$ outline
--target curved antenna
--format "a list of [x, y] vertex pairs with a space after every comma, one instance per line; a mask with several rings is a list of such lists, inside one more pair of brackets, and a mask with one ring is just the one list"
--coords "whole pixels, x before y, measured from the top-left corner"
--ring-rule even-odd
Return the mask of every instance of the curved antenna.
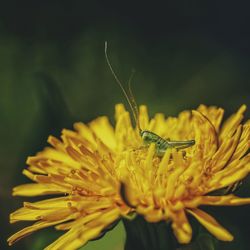
[[[132, 96], [131, 100], [130, 97], [125, 90], [122, 83], [121, 82], [115, 73], [109, 60], [107, 53], [107, 41], [105, 41], [105, 56], [106, 60], [111, 72], [115, 79], [118, 84], [122, 90], [123, 93], [129, 105], [133, 115], [134, 120], [140, 131], [141, 131], [138, 120], [138, 108], [132, 105], [135, 103], [133, 95]], [[132, 74], [130, 78], [129, 83], [129, 85], [132, 78], [133, 74]], [[131, 96], [131, 89], [130, 91], [129, 90]]]
[[140, 126], [139, 119], [139, 113], [138, 106], [132, 91], [131, 84], [133, 77], [135, 73], [134, 69], [133, 71], [132, 69], [131, 75], [128, 82], [128, 91], [129, 97], [134, 109], [135, 114], [137, 119], [136, 120], [136, 124], [138, 128], [140, 133], [142, 132], [142, 130]]

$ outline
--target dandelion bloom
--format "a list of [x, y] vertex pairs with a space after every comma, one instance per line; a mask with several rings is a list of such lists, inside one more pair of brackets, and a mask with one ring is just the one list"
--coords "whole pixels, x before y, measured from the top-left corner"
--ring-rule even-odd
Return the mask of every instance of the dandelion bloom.
[[195, 145], [184, 150], [167, 149], [163, 157], [156, 156], [154, 143], [147, 147], [142, 147], [142, 140], [138, 132], [131, 124], [129, 113], [125, 110], [123, 105], [119, 104], [116, 108], [116, 124], [114, 129], [106, 117], [100, 117], [86, 125], [81, 123], [74, 124], [74, 131], [68, 130], [62, 130], [61, 141], [51, 136], [47, 139], [51, 146], [27, 160], [28, 168], [24, 170], [23, 174], [36, 183], [26, 184], [14, 188], [13, 196], [30, 196], [56, 195], [56, 197], [32, 203], [25, 201], [24, 206], [10, 215], [10, 222], [25, 221], [36, 221], [34, 224], [21, 230], [8, 239], [10, 245], [25, 236], [33, 232], [46, 227], [53, 226], [57, 229], [66, 231], [63, 235], [45, 249], [76, 249], [82, 246], [90, 240], [97, 238], [121, 218], [134, 214], [140, 214], [148, 222], [170, 221], [174, 233], [179, 243], [189, 243], [192, 236], [192, 229], [187, 218], [187, 214], [191, 214], [212, 234], [217, 238], [224, 241], [231, 241], [234, 237], [212, 217], [207, 213], [199, 209], [200, 205], [225, 206], [236, 206], [250, 203], [250, 198], [240, 198], [228, 193], [220, 196], [212, 195], [213, 191], [230, 187], [244, 178], [249, 173], [250, 167], [249, 141], [250, 137], [250, 120], [242, 124], [243, 114], [246, 108], [245, 104], [234, 114], [220, 126], [223, 116], [223, 109], [214, 107], [199, 106], [197, 110], [181, 112], [177, 118], [170, 117], [166, 119], [163, 114], [156, 114], [153, 119], [149, 119], [146, 107], [141, 105], [139, 117], [141, 127], [157, 134], [163, 138], [169, 138], [173, 140], [186, 140], [195, 139]]

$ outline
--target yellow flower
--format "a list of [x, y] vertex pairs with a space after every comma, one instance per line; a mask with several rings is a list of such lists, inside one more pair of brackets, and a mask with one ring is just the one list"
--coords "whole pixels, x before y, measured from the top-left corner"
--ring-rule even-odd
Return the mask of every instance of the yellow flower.
[[155, 155], [155, 144], [144, 148], [137, 129], [132, 128], [129, 113], [125, 110], [123, 105], [119, 104], [116, 108], [116, 125], [114, 129], [106, 117], [100, 117], [88, 124], [78, 123], [74, 124], [75, 131], [63, 130], [60, 141], [51, 135], [48, 140], [52, 147], [46, 148], [33, 157], [27, 159], [28, 168], [22, 172], [35, 183], [22, 185], [14, 188], [13, 195], [26, 196], [56, 195], [56, 197], [32, 203], [25, 202], [24, 206], [10, 215], [10, 222], [25, 221], [36, 221], [36, 223], [16, 233], [8, 239], [10, 245], [25, 236], [40, 229], [51, 226], [67, 232], [45, 249], [77, 249], [90, 240], [99, 236], [116, 221], [123, 217], [128, 217], [134, 213], [142, 215], [149, 222], [170, 221], [175, 235], [180, 243], [189, 243], [192, 236], [192, 229], [187, 218], [187, 213], [193, 216], [211, 233], [220, 240], [231, 241], [234, 237], [212, 217], [197, 207], [201, 205], [225, 206], [232, 206], [250, 203], [250, 198], [240, 198], [230, 194], [218, 196], [210, 194], [214, 191], [230, 187], [245, 177], [250, 172], [250, 154], [248, 154], [250, 137], [250, 121], [241, 124], [246, 106], [244, 105], [220, 127], [224, 112], [221, 108], [201, 106], [195, 111], [184, 111], [176, 118], [170, 117], [166, 119], [163, 114], [156, 114], [153, 119], [149, 119], [146, 107], [141, 105], [139, 118], [141, 127], [171, 140], [186, 140], [195, 139], [196, 145], [181, 151], [168, 149], [162, 158]]

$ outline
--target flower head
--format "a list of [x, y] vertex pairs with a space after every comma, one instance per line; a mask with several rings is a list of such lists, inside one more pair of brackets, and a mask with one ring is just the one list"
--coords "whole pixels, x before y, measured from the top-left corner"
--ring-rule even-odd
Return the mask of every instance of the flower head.
[[52, 145], [27, 160], [28, 168], [22, 172], [35, 183], [25, 184], [14, 188], [13, 195], [26, 196], [56, 195], [56, 197], [32, 203], [25, 202], [23, 207], [11, 214], [10, 219], [11, 223], [19, 221], [37, 221], [31, 226], [27, 227], [13, 235], [8, 240], [10, 245], [21, 238], [33, 232], [46, 227], [53, 226], [57, 229], [68, 231], [45, 249], [77, 249], [90, 240], [99, 236], [114, 223], [122, 217], [127, 217], [131, 214], [141, 214], [148, 222], [170, 221], [175, 235], [180, 243], [188, 243], [192, 236], [192, 229], [187, 218], [187, 213], [193, 216], [210, 232], [220, 240], [229, 241], [233, 239], [232, 235], [211, 216], [197, 207], [201, 205], [227, 205], [232, 206], [250, 203], [250, 198], [240, 198], [228, 193], [219, 196], [211, 195], [212, 191], [230, 187], [245, 177], [250, 172], [250, 154], [248, 154], [250, 137], [250, 120], [242, 125], [243, 114], [246, 108], [244, 105], [221, 126], [224, 111], [220, 108], [201, 106], [196, 110], [181, 112], [177, 118], [170, 117], [166, 119], [163, 114], [156, 114], [153, 119], [149, 119], [146, 107], [141, 105], [139, 117], [141, 127], [146, 130], [151, 131], [164, 138], [169, 138], [173, 140], [190, 140], [195, 139], [195, 145], [184, 150], [167, 149], [162, 158], [155, 153], [155, 144], [145, 147], [138, 132], [131, 123], [129, 114], [121, 104], [116, 106], [116, 125], [114, 129], [106, 117], [100, 117], [88, 124], [78, 123], [74, 124], [74, 131], [62, 130], [61, 141], [50, 135], [48, 142]]

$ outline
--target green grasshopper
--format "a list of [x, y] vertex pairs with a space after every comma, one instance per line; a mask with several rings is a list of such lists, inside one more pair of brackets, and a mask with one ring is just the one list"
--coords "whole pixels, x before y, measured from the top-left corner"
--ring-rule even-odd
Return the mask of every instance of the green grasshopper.
[[108, 57], [107, 50], [107, 42], [105, 42], [105, 58], [113, 76], [120, 87], [129, 105], [133, 115], [134, 120], [138, 129], [144, 145], [148, 147], [150, 144], [154, 143], [155, 147], [156, 155], [160, 157], [164, 155], [167, 149], [174, 148], [178, 150], [184, 149], [192, 146], [195, 144], [195, 140], [180, 141], [176, 141], [168, 139], [165, 139], [161, 137], [155, 133], [147, 130], [142, 130], [140, 126], [139, 119], [139, 115], [138, 106], [133, 95], [131, 88], [131, 80], [133, 75], [131, 75], [128, 85], [128, 90], [129, 92], [127, 93], [121, 82], [114, 71]]

